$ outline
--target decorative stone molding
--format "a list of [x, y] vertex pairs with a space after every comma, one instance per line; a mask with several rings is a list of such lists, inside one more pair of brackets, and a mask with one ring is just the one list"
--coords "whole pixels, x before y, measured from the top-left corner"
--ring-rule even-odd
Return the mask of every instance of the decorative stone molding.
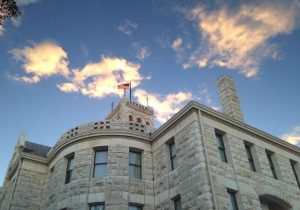
[[280, 191], [277, 189], [270, 186], [257, 186], [256, 185], [255, 190], [260, 199], [264, 199], [270, 201], [272, 201], [277, 204], [287, 209], [291, 208], [291, 200], [290, 196], [283, 191], [282, 190]]

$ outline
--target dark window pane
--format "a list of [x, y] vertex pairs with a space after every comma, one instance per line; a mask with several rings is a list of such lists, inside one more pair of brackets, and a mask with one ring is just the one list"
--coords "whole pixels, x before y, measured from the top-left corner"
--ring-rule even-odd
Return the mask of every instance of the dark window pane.
[[251, 146], [247, 145], [245, 145], [246, 151], [247, 156], [250, 167], [250, 168], [252, 171], [256, 171], [253, 158], [251, 150]]
[[269, 163], [272, 174], [275, 179], [277, 179], [276, 171], [275, 170], [272, 158], [272, 154], [268, 153], [267, 152], [267, 156]]
[[225, 155], [225, 150], [219, 148], [218, 151], [219, 149], [219, 156], [220, 160], [224, 161], [222, 162], [227, 162], [226, 153]]
[[141, 165], [141, 154], [139, 153], [134, 152], [130, 152], [129, 155], [129, 163], [132, 164], [137, 165]]
[[175, 156], [171, 158], [171, 162], [172, 170], [176, 169], [177, 167], [177, 160], [176, 156]]
[[73, 157], [69, 159], [68, 158], [68, 163], [67, 170], [72, 170], [74, 167], [74, 157]]
[[290, 161], [294, 175], [299, 188], [300, 188], [300, 185], [298, 175], [296, 170], [296, 166], [297, 162], [292, 160], [290, 160]]
[[222, 135], [218, 134], [216, 134], [216, 142], [218, 147], [220, 148], [224, 148], [224, 145]]
[[104, 210], [105, 208], [105, 206], [103, 205], [98, 204], [100, 205], [94, 205], [90, 206], [90, 210]]
[[181, 199], [179, 198], [175, 199], [174, 202], [175, 210], [182, 210]]
[[100, 165], [95, 165], [94, 168], [94, 177], [102, 177], [107, 175], [107, 164], [98, 164]]
[[217, 133], [215, 133], [216, 139], [216, 143], [218, 147], [219, 154], [218, 155], [220, 160], [224, 161], [222, 162], [227, 162], [226, 151], [225, 153], [225, 148], [222, 135]]
[[67, 168], [65, 182], [66, 184], [72, 181], [73, 179], [74, 162], [74, 157], [71, 157], [68, 159]]
[[95, 164], [100, 163], [107, 163], [107, 151], [96, 151], [95, 158]]
[[129, 205], [128, 208], [130, 210], [142, 210], [142, 207], [140, 206]]
[[238, 210], [238, 207], [235, 193], [233, 192], [228, 192], [228, 197], [227, 204], [229, 209], [232, 210]]
[[175, 144], [173, 141], [170, 145], [170, 155], [172, 156], [176, 155], [176, 151]]
[[132, 177], [136, 178], [141, 179], [141, 168], [137, 166], [133, 165], [129, 165], [129, 176]]

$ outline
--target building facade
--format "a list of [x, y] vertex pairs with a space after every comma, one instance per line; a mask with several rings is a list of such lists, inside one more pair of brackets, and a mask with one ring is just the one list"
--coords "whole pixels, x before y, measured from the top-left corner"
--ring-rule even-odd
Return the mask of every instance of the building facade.
[[[1, 210], [64, 210], [68, 209], [87, 210], [120, 210], [124, 209], [137, 210], [189, 210], [300, 210], [300, 167], [300, 149], [295, 146], [244, 123], [232, 80], [227, 75], [218, 79], [219, 93], [227, 96], [222, 103], [224, 114], [193, 101], [189, 103], [158, 129], [153, 128], [154, 118], [153, 109], [132, 102], [124, 96], [118, 105], [106, 119], [77, 126], [66, 132], [52, 148], [27, 141], [24, 135], [21, 135], [11, 160], [1, 192], [0, 201]], [[229, 110], [225, 106], [235, 106]]]

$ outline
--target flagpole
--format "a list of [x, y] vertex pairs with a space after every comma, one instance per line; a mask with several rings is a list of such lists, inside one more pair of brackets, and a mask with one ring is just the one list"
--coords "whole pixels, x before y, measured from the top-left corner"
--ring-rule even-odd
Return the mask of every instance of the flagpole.
[[130, 82], [130, 102], [131, 100], [131, 80]]

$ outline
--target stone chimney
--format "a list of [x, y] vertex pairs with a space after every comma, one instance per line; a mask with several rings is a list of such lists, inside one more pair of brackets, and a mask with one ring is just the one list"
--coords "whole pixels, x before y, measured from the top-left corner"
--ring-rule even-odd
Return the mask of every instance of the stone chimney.
[[220, 100], [221, 98], [221, 106], [223, 110], [223, 112], [233, 118], [242, 122], [244, 122], [244, 120], [239, 101], [233, 79], [227, 75], [223, 75], [217, 80], [217, 84]]

